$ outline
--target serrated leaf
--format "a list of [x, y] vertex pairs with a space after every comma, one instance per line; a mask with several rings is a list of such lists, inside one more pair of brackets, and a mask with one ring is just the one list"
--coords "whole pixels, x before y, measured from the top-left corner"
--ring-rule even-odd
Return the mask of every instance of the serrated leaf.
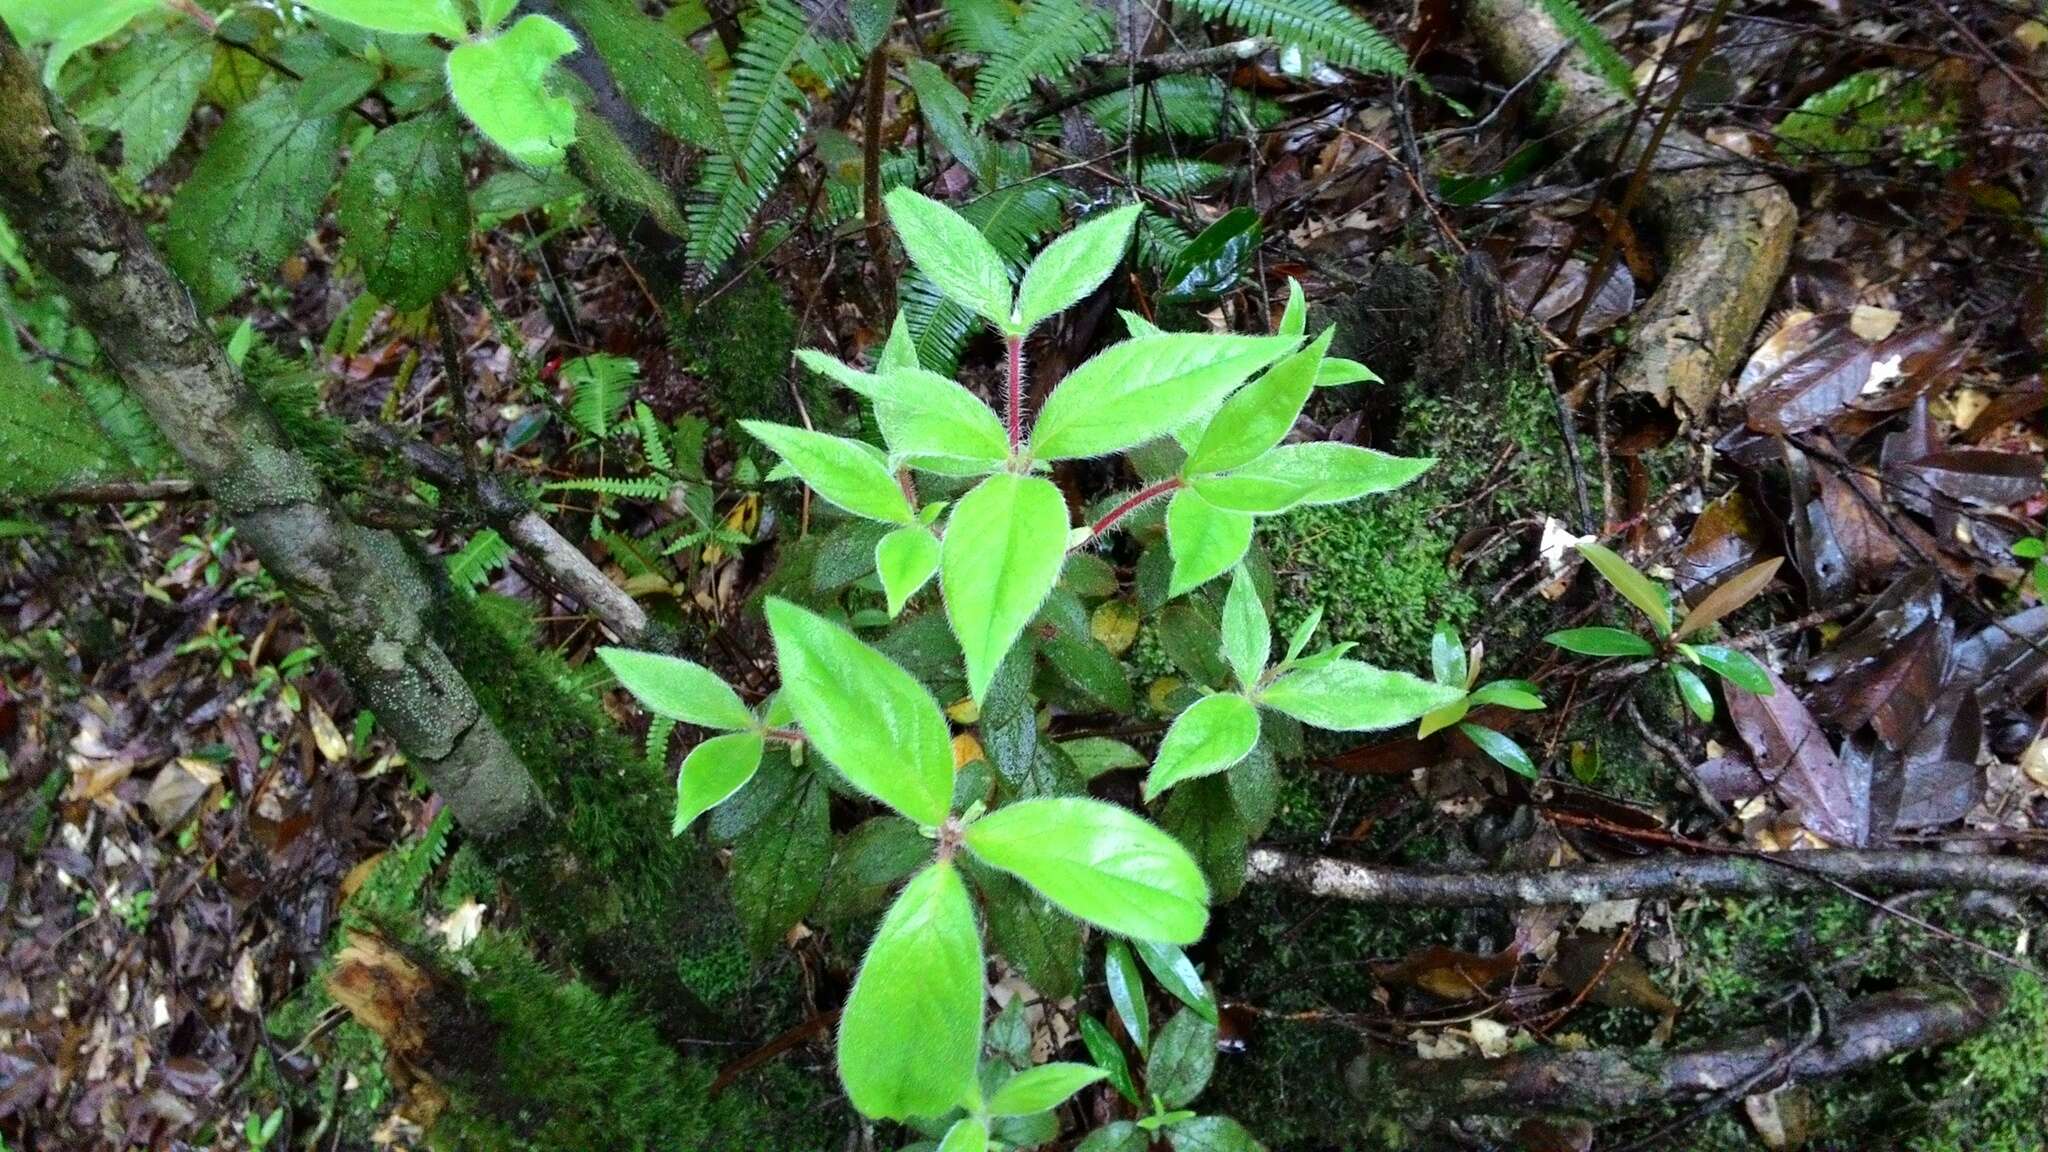
[[787, 934], [811, 909], [822, 886], [831, 851], [828, 790], [818, 772], [805, 772], [784, 796], [735, 839], [731, 868], [733, 900], [741, 919], [748, 948], [757, 957], [767, 956], [782, 944]]
[[783, 680], [782, 697], [802, 726], [806, 739], [856, 787], [922, 825], [942, 824], [950, 810], [954, 773], [950, 729], [935, 699], [911, 675], [838, 625], [784, 600], [769, 598], [766, 611]]
[[1214, 1070], [1218, 1026], [1188, 1007], [1173, 1016], [1161, 1030], [1154, 1044], [1146, 1064], [1146, 1088], [1168, 1108], [1177, 1108], [1194, 1100], [1207, 1085]]
[[969, 826], [963, 837], [967, 846], [981, 861], [1019, 877], [1069, 913], [1098, 926], [1134, 938], [1187, 944], [1199, 938], [1207, 922], [1208, 887], [1192, 857], [1166, 833], [1130, 812], [1104, 802], [1076, 797], [1029, 799], [1002, 807]]
[[1026, 333], [1044, 320], [1068, 308], [1095, 290], [1122, 261], [1140, 206], [1130, 205], [1097, 217], [1053, 241], [1034, 260], [1024, 275], [1017, 297], [1011, 332]]
[[759, 768], [764, 748], [764, 738], [757, 732], [735, 732], [702, 741], [685, 758], [678, 777], [676, 807], [671, 832], [678, 836], [706, 811], [725, 801], [747, 783]]
[[575, 37], [557, 21], [530, 13], [496, 36], [465, 41], [448, 52], [446, 67], [450, 91], [458, 108], [482, 134], [520, 164], [546, 171], [560, 167], [576, 138], [577, 110], [570, 100], [549, 90], [546, 78], [555, 61], [579, 48]]
[[839, 1074], [853, 1104], [866, 1116], [887, 1119], [944, 1115], [973, 1096], [980, 1049], [985, 991], [981, 940], [966, 888], [953, 864], [939, 861], [912, 879], [881, 921], [843, 1010], [837, 1048]]
[[1467, 722], [1458, 725], [1460, 732], [1490, 757], [1504, 766], [1530, 779], [1538, 778], [1538, 770], [1526, 751], [1514, 740], [1490, 728]]
[[987, 478], [955, 504], [947, 524], [941, 557], [941, 580], [947, 615], [965, 658], [971, 695], [982, 701], [1000, 663], [1057, 582], [1064, 561], [1069, 520], [1064, 498], [1054, 483], [1041, 477], [1004, 473]]
[[1429, 682], [1406, 672], [1382, 669], [1354, 660], [1338, 659], [1318, 667], [1294, 670], [1282, 676], [1263, 692], [1259, 702], [1316, 727], [1334, 731], [1361, 731], [1380, 730], [1401, 726], [1463, 697], [1464, 691]]
[[1394, 490], [1414, 480], [1434, 464], [1432, 459], [1399, 457], [1352, 445], [1326, 441], [1283, 445], [1228, 473], [1192, 476], [1189, 481], [1192, 488], [1218, 507], [1269, 516], [1302, 505], [1342, 503], [1365, 495]]
[[1025, 1070], [1005, 1081], [988, 1100], [989, 1113], [996, 1116], [1023, 1116], [1055, 1108], [1081, 1089], [1107, 1078], [1108, 1072], [1092, 1065], [1067, 1062], [1052, 1062]]
[[1578, 654], [1599, 657], [1649, 656], [1655, 654], [1655, 648], [1650, 642], [1631, 632], [1615, 628], [1595, 626], [1562, 630], [1545, 636], [1545, 642]]
[[246, 275], [267, 275], [295, 249], [315, 224], [337, 166], [341, 123], [333, 113], [310, 115], [302, 108], [297, 85], [280, 85], [231, 112], [174, 198], [169, 212], [166, 251], [171, 263], [207, 312], [221, 307], [241, 291]]
[[726, 151], [730, 147], [703, 57], [661, 23], [644, 15], [628, 0], [561, 0], [564, 9], [584, 32], [619, 87], [639, 113], [680, 140], [711, 150]]
[[982, 890], [991, 946], [1042, 995], [1056, 1001], [1077, 994], [1081, 988], [1084, 948], [1082, 924], [1049, 904], [1041, 895], [1009, 875], [977, 866], [976, 878]]
[[1105, 981], [1112, 1003], [1126, 1031], [1141, 1055], [1149, 1052], [1150, 1038], [1149, 1010], [1138, 964], [1125, 941], [1112, 937], [1107, 943], [1104, 964]]
[[813, 491], [830, 503], [862, 517], [895, 524], [912, 524], [915, 519], [901, 486], [877, 450], [861, 442], [791, 426], [755, 420], [741, 420], [742, 428], [778, 454]]
[[1042, 460], [1090, 457], [1120, 451], [1163, 435], [1191, 419], [1207, 413], [1251, 375], [1293, 349], [1294, 338], [1188, 333], [1133, 338], [1109, 347], [1072, 371], [1050, 394], [1038, 416], [1031, 435], [1031, 455]]
[[1266, 1152], [1265, 1147], [1234, 1119], [1222, 1116], [1198, 1116], [1170, 1127], [1166, 1132], [1174, 1152]]
[[1174, 598], [1201, 586], [1236, 565], [1247, 554], [1256, 528], [1252, 514], [1218, 508], [1196, 492], [1185, 488], [1176, 491], [1168, 504], [1166, 520], [1168, 548], [1173, 564], [1167, 595]]
[[70, 100], [81, 121], [119, 135], [122, 173], [140, 183], [168, 158], [184, 134], [201, 88], [212, 71], [215, 43], [192, 21], [178, 21], [160, 32], [137, 36], [100, 62], [82, 90]]
[[899, 615], [905, 605], [937, 572], [941, 555], [941, 544], [929, 529], [917, 524], [893, 530], [876, 545], [876, 570], [881, 579], [891, 618]]
[[1223, 653], [1246, 691], [1254, 690], [1271, 655], [1271, 626], [1258, 591], [1248, 571], [1241, 564], [1235, 571], [1225, 600], [1221, 628]]
[[1613, 551], [1597, 543], [1586, 542], [1578, 545], [1578, 550], [1624, 598], [1639, 609], [1650, 621], [1660, 636], [1669, 636], [1672, 630], [1669, 599], [1662, 587], [1654, 582]]
[[682, 722], [719, 730], [745, 730], [755, 726], [754, 716], [734, 691], [716, 673], [690, 661], [661, 654], [614, 647], [600, 647], [597, 653], [624, 687], [650, 711]]
[[999, 329], [1006, 328], [1012, 316], [1012, 287], [1007, 264], [979, 229], [948, 207], [903, 186], [886, 195], [889, 216], [911, 261], [950, 299], [980, 314]]
[[1260, 736], [1257, 710], [1245, 697], [1235, 694], [1218, 694], [1204, 698], [1181, 713], [1167, 731], [1142, 791], [1148, 802], [1181, 781], [1206, 776], [1226, 770], [1248, 755]]
[[1184, 472], [1190, 475], [1221, 472], [1251, 463], [1280, 444], [1291, 430], [1315, 385], [1318, 368], [1334, 336], [1335, 328], [1328, 328], [1313, 342], [1283, 358], [1256, 381], [1224, 401], [1185, 463]]
[[296, 0], [300, 5], [318, 13], [379, 32], [420, 35], [437, 35], [453, 40], [462, 40], [469, 32], [458, 0]]
[[429, 304], [460, 275], [468, 259], [471, 221], [459, 135], [453, 117], [438, 112], [402, 121], [382, 130], [352, 159], [339, 188], [336, 217], [350, 255], [356, 259], [372, 292], [401, 312], [415, 311]]

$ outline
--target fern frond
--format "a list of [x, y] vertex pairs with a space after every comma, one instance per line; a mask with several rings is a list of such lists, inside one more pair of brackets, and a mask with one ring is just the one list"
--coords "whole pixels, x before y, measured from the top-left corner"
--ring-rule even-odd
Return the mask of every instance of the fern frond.
[[1015, 20], [1016, 5], [1009, 0], [943, 0], [948, 16], [945, 38], [946, 45], [954, 50], [992, 57], [1012, 50], [1016, 39]]
[[633, 415], [635, 428], [639, 436], [644, 454], [650, 466], [656, 471], [664, 475], [671, 475], [674, 471], [674, 462], [667, 445], [665, 431], [646, 404], [642, 402], [635, 402]]
[[1056, 80], [1075, 68], [1086, 54], [1107, 49], [1113, 32], [1108, 14], [1088, 0], [1026, 0], [1010, 42], [989, 57], [976, 74], [972, 111], [977, 122], [987, 123], [1029, 92], [1032, 80], [1042, 77]]
[[0, 496], [34, 497], [63, 488], [121, 478], [137, 471], [88, 402], [43, 371], [0, 351]]
[[1226, 23], [1250, 35], [1262, 36], [1298, 47], [1333, 64], [1368, 73], [1400, 75], [1410, 70], [1404, 52], [1381, 32], [1335, 0], [1188, 0], [1188, 6], [1203, 16]]
[[1574, 41], [1598, 75], [1621, 95], [1633, 95], [1635, 90], [1632, 71], [1608, 35], [1593, 22], [1575, 0], [1538, 0], [1539, 5], [1555, 24]]
[[1203, 160], [1168, 157], [1156, 157], [1141, 161], [1137, 182], [1141, 187], [1170, 198], [1196, 193], [1227, 178], [1231, 169], [1222, 164]]
[[677, 723], [673, 718], [654, 714], [651, 718], [645, 745], [645, 759], [650, 767], [666, 770], [670, 743]]
[[[1069, 191], [1065, 185], [1049, 178], [1038, 178], [1000, 188], [961, 207], [961, 214], [976, 225], [1013, 270], [1019, 268], [1039, 238], [1058, 227]], [[940, 294], [927, 278], [914, 272], [902, 282], [902, 306], [924, 368], [950, 375], [957, 366], [958, 357], [977, 320], [971, 312]]]
[[639, 364], [630, 358], [599, 353], [568, 360], [561, 365], [560, 377], [572, 389], [568, 409], [569, 418], [587, 435], [601, 440], [609, 437], [616, 429], [616, 421], [630, 398], [632, 388], [639, 374]]
[[1177, 222], [1149, 208], [1138, 217], [1136, 229], [1137, 258], [1140, 265], [1154, 274], [1163, 275], [1194, 237]]
[[493, 529], [486, 528], [478, 532], [457, 552], [447, 559], [446, 566], [451, 584], [466, 594], [488, 582], [493, 572], [510, 560], [512, 546]]
[[685, 251], [703, 280], [715, 275], [736, 251], [741, 237], [773, 191], [803, 136], [805, 100], [793, 74], [799, 63], [811, 62], [828, 89], [839, 85], [853, 69], [853, 53], [843, 45], [822, 43], [815, 35], [808, 15], [794, 0], [763, 0], [747, 26], [721, 106], [732, 153], [707, 155], [687, 213], [691, 230]]
[[[1182, 137], [1209, 139], [1238, 130], [1241, 113], [1256, 126], [1265, 127], [1278, 122], [1286, 114], [1277, 102], [1238, 91], [1212, 76], [1180, 75], [1163, 77], [1145, 86], [1144, 127], [1148, 134], [1170, 133]], [[1129, 92], [1115, 92], [1084, 103], [1083, 112], [1109, 137], [1120, 139], [1128, 135], [1133, 105]]]
[[[825, 185], [825, 203], [820, 222], [825, 228], [832, 228], [860, 216], [863, 210], [864, 187], [859, 169], [855, 168], [847, 176], [830, 178]], [[879, 185], [883, 193], [915, 181], [918, 174], [917, 158], [912, 153], [892, 151], [883, 155]]]
[[574, 491], [591, 492], [622, 498], [653, 500], [665, 499], [673, 485], [672, 481], [659, 477], [639, 477], [623, 478], [597, 477], [551, 482], [544, 486], [545, 491]]

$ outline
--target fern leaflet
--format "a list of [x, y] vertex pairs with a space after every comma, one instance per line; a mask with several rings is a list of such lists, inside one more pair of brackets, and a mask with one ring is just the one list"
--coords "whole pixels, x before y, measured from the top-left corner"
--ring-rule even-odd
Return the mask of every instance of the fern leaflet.
[[644, 402], [634, 402], [634, 425], [642, 444], [642, 449], [651, 468], [658, 473], [669, 475], [674, 473], [674, 462], [667, 445], [665, 431]]
[[1575, 0], [1539, 0], [1539, 5], [1555, 24], [1576, 43], [1598, 75], [1621, 95], [1633, 95], [1635, 90], [1632, 71], [1608, 35], [1593, 22]]
[[977, 74], [972, 109], [976, 119], [984, 123], [994, 118], [1029, 91], [1033, 78], [1060, 78], [1077, 66], [1085, 55], [1108, 48], [1112, 28], [1107, 14], [1088, 0], [1027, 0], [1009, 43], [988, 58]]
[[448, 558], [446, 564], [451, 585], [465, 593], [472, 593], [490, 579], [491, 573], [508, 561], [512, 551], [510, 544], [493, 529], [486, 528], [478, 532], [457, 552]]
[[639, 371], [638, 363], [628, 358], [599, 353], [566, 361], [561, 365], [560, 376], [572, 389], [568, 412], [571, 419], [585, 434], [598, 439], [608, 438], [616, 429], [619, 415], [627, 403]]
[[1331, 63], [1369, 73], [1400, 75], [1408, 71], [1408, 61], [1400, 48], [1368, 23], [1335, 0], [1188, 0], [1188, 5], [1204, 17], [1219, 20], [1252, 35], [1263, 36], [1300, 48]]
[[943, 0], [949, 16], [945, 38], [948, 46], [957, 50], [992, 57], [1012, 51], [1017, 37], [1012, 5], [1006, 0]]
[[546, 491], [574, 491], [591, 492], [623, 498], [656, 500], [665, 499], [673, 485], [673, 481], [660, 477], [639, 477], [625, 478], [597, 477], [551, 482], [544, 486]]

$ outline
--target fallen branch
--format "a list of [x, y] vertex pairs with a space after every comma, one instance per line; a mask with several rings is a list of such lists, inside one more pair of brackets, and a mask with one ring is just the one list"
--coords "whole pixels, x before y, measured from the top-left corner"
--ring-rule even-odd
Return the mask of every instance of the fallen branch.
[[[1550, 121], [1571, 143], [1613, 157], [1617, 172], [1635, 169], [1648, 150], [1652, 160], [1642, 187], [1644, 213], [1665, 239], [1668, 269], [1657, 290], [1632, 319], [1629, 344], [1615, 372], [1620, 387], [1667, 403], [1674, 399], [1696, 417], [1708, 411], [1747, 348], [1789, 259], [1797, 218], [1790, 195], [1774, 181], [1753, 171], [1722, 171], [1701, 166], [1719, 150], [1694, 134], [1674, 126], [1660, 136], [1648, 117], [1630, 118], [1630, 101], [1567, 54], [1553, 76], [1560, 98]], [[1569, 40], [1534, 0], [1472, 0], [1469, 21], [1492, 65], [1512, 83], [1535, 73], [1569, 45]], [[1588, 284], [1589, 299], [1599, 286]]]
[[179, 500], [203, 494], [198, 485], [186, 478], [166, 478], [144, 481], [107, 483], [56, 489], [36, 497], [36, 502], [44, 504], [89, 504], [98, 505], [156, 501]]
[[1060, 94], [1027, 109], [1015, 119], [1021, 124], [1031, 124], [1097, 98], [1151, 82], [1164, 77], [1241, 63], [1256, 58], [1274, 46], [1265, 38], [1253, 37], [1207, 48], [1164, 53], [1151, 56], [1132, 56], [1119, 53], [1092, 54], [1083, 58], [1084, 64], [1109, 73], [1098, 81]]
[[1993, 890], [2010, 894], [2048, 894], [2048, 864], [2016, 857], [1916, 851], [1820, 850], [1786, 853], [1783, 862], [1756, 854], [1703, 857], [1668, 856], [1549, 869], [1484, 872], [1442, 872], [1372, 865], [1256, 847], [1247, 856], [1247, 879], [1337, 899], [1390, 906], [1493, 906], [1580, 905], [1612, 900], [1711, 895], [1760, 895], [1835, 889], [1837, 885], [1880, 890]]
[[[1402, 1061], [1392, 1079], [1456, 1114], [1549, 1111], [1607, 1115], [1661, 1103], [1683, 1103], [1767, 1092], [1786, 1084], [1835, 1078], [1883, 1063], [1903, 1053], [1963, 1040], [1986, 1027], [2004, 1005], [2003, 989], [1983, 985], [1968, 991], [1951, 988], [1906, 990], [1860, 998], [1828, 1016], [1823, 1027], [1788, 1036], [1759, 1027], [1724, 1036], [1698, 1047], [1668, 1052], [1640, 1049], [1532, 1050], [1497, 1059], [1473, 1058], [1442, 1061]], [[1348, 1078], [1355, 1095], [1382, 1103], [1383, 1070], [1374, 1066], [1386, 1057], [1360, 1056]]]

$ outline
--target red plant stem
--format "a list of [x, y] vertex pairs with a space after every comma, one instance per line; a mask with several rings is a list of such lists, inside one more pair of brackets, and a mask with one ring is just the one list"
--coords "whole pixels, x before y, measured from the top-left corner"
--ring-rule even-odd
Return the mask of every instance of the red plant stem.
[[1023, 442], [1023, 416], [1024, 394], [1023, 365], [1023, 338], [1020, 334], [1006, 337], [1008, 390], [1007, 417], [1009, 444], [1013, 454], [1020, 450]]
[[1180, 477], [1173, 477], [1145, 487], [1132, 495], [1105, 514], [1091, 526], [1091, 539], [1105, 533], [1119, 521], [1153, 499], [1176, 490], [1184, 485]]

